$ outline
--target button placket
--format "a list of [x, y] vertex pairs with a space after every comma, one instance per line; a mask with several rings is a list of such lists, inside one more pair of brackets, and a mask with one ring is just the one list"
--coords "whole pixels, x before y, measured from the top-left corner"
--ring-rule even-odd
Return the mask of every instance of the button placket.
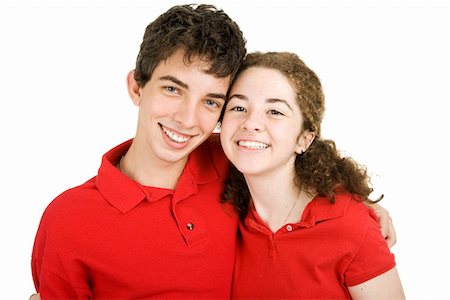
[[190, 231], [192, 231], [194, 228], [195, 227], [193, 223], [189, 222], [186, 224], [186, 228]]
[[173, 214], [177, 223], [181, 233], [184, 239], [189, 246], [193, 246], [206, 241], [208, 235], [206, 223], [204, 218], [196, 212], [193, 208], [189, 206], [189, 201], [187, 199], [173, 204]]

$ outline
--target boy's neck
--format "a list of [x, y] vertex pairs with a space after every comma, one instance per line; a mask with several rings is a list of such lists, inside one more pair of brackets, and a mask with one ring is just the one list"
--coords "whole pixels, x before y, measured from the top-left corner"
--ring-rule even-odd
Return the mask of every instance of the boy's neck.
[[132, 144], [127, 152], [121, 160], [120, 168], [122, 173], [140, 184], [146, 186], [170, 189], [175, 189], [178, 181], [183, 171], [189, 157], [186, 157], [180, 161], [172, 163], [159, 161], [155, 159], [150, 159], [150, 155], [149, 155], [134, 143]]

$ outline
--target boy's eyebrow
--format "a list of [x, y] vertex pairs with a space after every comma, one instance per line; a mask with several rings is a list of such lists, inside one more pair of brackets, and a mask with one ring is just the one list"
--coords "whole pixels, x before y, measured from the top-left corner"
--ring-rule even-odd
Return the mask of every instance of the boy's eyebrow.
[[185, 83], [178, 79], [170, 75], [166, 75], [159, 78], [161, 80], [167, 80], [171, 81], [180, 86], [186, 89], [189, 89], [189, 87], [187, 83]]
[[[284, 103], [292, 112], [293, 110], [292, 108], [286, 100], [275, 98], [269, 98], [264, 101], [267, 103]], [[238, 94], [233, 94], [227, 99], [229, 100], [235, 97], [235, 98], [239, 98], [237, 99], [248, 101], [248, 97], [244, 95]]]
[[[166, 80], [171, 81], [176, 84], [186, 89], [189, 89], [189, 85], [188, 84], [183, 82], [175, 77], [174, 77], [170, 75], [166, 75], [159, 78], [161, 80]], [[216, 98], [220, 98], [226, 101], [227, 99], [226, 95], [225, 94], [217, 93], [209, 93], [208, 92], [207, 97]]]
[[209, 93], [208, 92], [207, 97], [215, 98], [219, 98], [224, 100], [225, 102], [227, 99], [227, 98], [225, 94], [213, 93]]

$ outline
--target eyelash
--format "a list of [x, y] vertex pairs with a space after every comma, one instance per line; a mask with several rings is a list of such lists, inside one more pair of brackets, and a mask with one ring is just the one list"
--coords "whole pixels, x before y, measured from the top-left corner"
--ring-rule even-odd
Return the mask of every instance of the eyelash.
[[245, 108], [238, 106], [236, 106], [232, 108], [231, 107], [230, 111], [242, 112], [246, 109]]
[[[277, 110], [273, 109], [272, 109], [267, 112], [271, 115], [277, 116], [279, 115], [283, 116], [285, 115], [281, 112]], [[230, 109], [230, 111], [240, 112], [244, 112], [245, 110], [245, 108], [240, 106], [235, 106]]]
[[221, 108], [220, 102], [219, 104], [217, 101], [216, 101], [209, 99], [205, 100], [205, 101], [208, 106], [210, 106], [210, 104], [214, 104], [216, 108]]
[[[210, 99], [206, 99], [205, 102], [207, 106], [212, 107], [214, 104], [214, 108], [221, 108], [221, 104], [218, 102]], [[180, 93], [180, 90], [177, 88], [173, 86], [163, 86], [164, 90], [172, 94], [176, 93]]]
[[284, 114], [277, 110], [271, 109], [273, 110], [269, 110], [269, 113], [273, 115], [284, 115]]
[[164, 86], [164, 88], [167, 92], [172, 93], [179, 92], [178, 88], [171, 86]]

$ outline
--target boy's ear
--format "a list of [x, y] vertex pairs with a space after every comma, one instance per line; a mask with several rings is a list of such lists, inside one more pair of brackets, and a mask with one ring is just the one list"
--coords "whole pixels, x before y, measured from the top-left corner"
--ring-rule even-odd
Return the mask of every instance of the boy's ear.
[[315, 132], [309, 131], [310, 130], [304, 130], [300, 135], [297, 144], [298, 145], [296, 151], [297, 154], [301, 154], [307, 150], [314, 140], [315, 138]]
[[127, 83], [128, 93], [131, 99], [136, 106], [139, 106], [141, 101], [141, 89], [139, 85], [134, 78], [134, 70], [132, 71], [130, 71], [127, 76]]

